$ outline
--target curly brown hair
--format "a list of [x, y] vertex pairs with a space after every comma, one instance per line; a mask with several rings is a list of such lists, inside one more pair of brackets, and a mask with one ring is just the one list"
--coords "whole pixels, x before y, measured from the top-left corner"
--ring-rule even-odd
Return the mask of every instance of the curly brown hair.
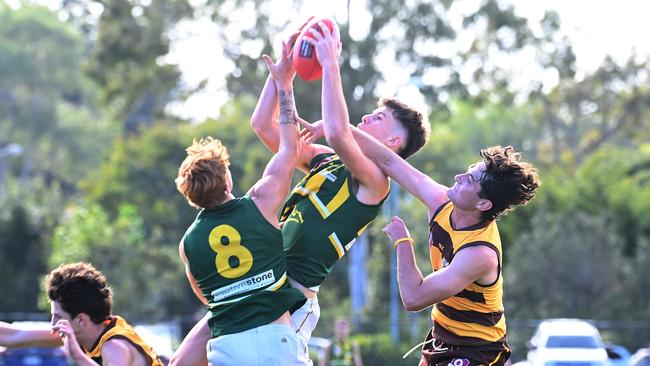
[[406, 130], [407, 134], [407, 140], [405, 144], [398, 153], [402, 158], [406, 159], [416, 152], [425, 145], [429, 137], [430, 131], [428, 122], [424, 120], [423, 114], [412, 108], [395, 98], [383, 98], [378, 101], [378, 107], [385, 106], [393, 110], [392, 116], [398, 120]]
[[86, 313], [92, 321], [98, 324], [110, 317], [112, 310], [112, 290], [107, 284], [105, 276], [98, 270], [89, 263], [80, 262], [71, 264], [61, 265], [49, 273], [46, 278], [46, 290], [50, 300], [60, 303], [62, 309], [69, 314], [72, 319], [81, 313]]
[[225, 193], [227, 178], [227, 174], [229, 163], [229, 155], [225, 146], [223, 146], [219, 140], [208, 136], [207, 138], [193, 141], [192, 145], [186, 149], [187, 156], [181, 165], [178, 172], [178, 176], [175, 180], [176, 186], [179, 191], [186, 199], [191, 206], [198, 208], [212, 208], [218, 205], [225, 197]]
[[518, 205], [527, 203], [535, 196], [535, 191], [541, 184], [537, 169], [529, 163], [521, 161], [521, 154], [515, 151], [512, 146], [493, 146], [481, 150], [480, 155], [487, 168], [480, 180], [481, 189], [479, 193], [479, 198], [488, 199], [493, 203], [491, 209], [483, 212], [482, 219], [487, 220], [494, 220], [504, 215]]

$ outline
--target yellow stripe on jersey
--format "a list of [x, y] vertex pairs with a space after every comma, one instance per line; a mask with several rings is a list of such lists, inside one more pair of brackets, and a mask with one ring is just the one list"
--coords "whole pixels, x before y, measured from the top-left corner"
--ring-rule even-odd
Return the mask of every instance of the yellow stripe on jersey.
[[337, 210], [350, 196], [348, 185], [348, 180], [346, 179], [341, 187], [337, 193], [327, 205], [328, 212], [333, 212]]
[[337, 252], [339, 258], [343, 257], [344, 253], [344, 249], [342, 244], [336, 234], [337, 233], [333, 233], [328, 236], [328, 238], [334, 247]]
[[321, 174], [317, 174], [311, 177], [304, 187], [308, 192], [312, 192], [315, 193], [319, 191], [319, 190], [326, 178], [327, 170], [324, 170]]
[[286, 271], [277, 282], [266, 289], [264, 290], [271, 291], [275, 291], [283, 286], [284, 284], [287, 280], [287, 276]]
[[[469, 285], [459, 293], [443, 301], [434, 307], [431, 314], [433, 321], [440, 326], [434, 328], [434, 336], [442, 338], [446, 337], [475, 338], [496, 342], [500, 340], [506, 335], [505, 317], [503, 313], [503, 281], [500, 267], [496, 282], [488, 286], [481, 286], [475, 283]], [[433, 271], [439, 270], [450, 264], [458, 252], [464, 248], [480, 245], [492, 248], [496, 252], [501, 266], [502, 247], [497, 225], [495, 221], [481, 223], [465, 228], [455, 229], [452, 225], [451, 215], [454, 209], [453, 202], [448, 202], [435, 214], [430, 225], [430, 249], [429, 254]]]
[[360, 236], [370, 224], [372, 221], [370, 222], [364, 226], [357, 232], [357, 236]]
[[478, 338], [489, 341], [494, 342], [501, 340], [506, 335], [505, 326], [505, 316], [501, 316], [500, 320], [493, 326], [486, 326], [474, 323], [462, 322], [453, 320], [447, 317], [438, 310], [436, 306], [434, 306], [432, 312], [432, 319], [437, 323], [445, 328], [445, 329], [452, 330], [454, 334], [461, 337]]

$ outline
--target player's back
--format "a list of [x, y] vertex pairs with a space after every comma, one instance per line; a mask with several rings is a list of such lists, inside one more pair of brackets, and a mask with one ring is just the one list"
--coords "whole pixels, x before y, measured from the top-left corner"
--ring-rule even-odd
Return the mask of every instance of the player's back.
[[269, 223], [263, 216], [251, 198], [244, 196], [230, 201], [213, 209], [201, 211], [192, 225], [187, 231], [183, 239], [184, 248], [191, 273], [207, 300], [212, 315], [209, 321], [213, 337], [240, 332], [273, 322], [287, 310], [301, 306], [305, 299], [300, 292], [288, 286], [285, 259], [282, 247], [282, 238], [280, 230]]

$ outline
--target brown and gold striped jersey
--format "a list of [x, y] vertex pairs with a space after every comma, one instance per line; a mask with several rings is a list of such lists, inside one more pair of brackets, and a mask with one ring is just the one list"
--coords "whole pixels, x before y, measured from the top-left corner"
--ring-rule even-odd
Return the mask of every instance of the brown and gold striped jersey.
[[87, 356], [100, 365], [102, 365], [102, 358], [101, 351], [105, 343], [112, 339], [119, 339], [127, 341], [130, 344], [147, 360], [147, 365], [152, 366], [163, 366], [163, 364], [151, 347], [143, 341], [130, 324], [127, 323], [122, 317], [116, 316], [111, 316], [111, 318], [105, 321], [106, 328], [93, 347], [89, 350], [84, 350]]
[[460, 229], [453, 229], [451, 222], [451, 216], [454, 206], [451, 201], [441, 205], [433, 216], [430, 223], [429, 247], [431, 264], [434, 271], [445, 267], [451, 263], [457, 252], [465, 248], [476, 246], [486, 246], [492, 249], [497, 253], [499, 260], [499, 275], [494, 283], [487, 285], [481, 285], [474, 282], [457, 294], [445, 300], [434, 305], [432, 310], [433, 330], [434, 337], [451, 344], [474, 345], [506, 341], [506, 326], [502, 298], [502, 285], [503, 281], [501, 272], [502, 254], [501, 242], [496, 222], [490, 221]]

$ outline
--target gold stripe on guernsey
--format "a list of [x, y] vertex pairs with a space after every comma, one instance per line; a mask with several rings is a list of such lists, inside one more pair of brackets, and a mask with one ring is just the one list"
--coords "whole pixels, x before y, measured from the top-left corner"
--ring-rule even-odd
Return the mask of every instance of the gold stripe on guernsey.
[[478, 338], [494, 342], [501, 340], [505, 335], [505, 316], [502, 316], [494, 327], [480, 325], [475, 323], [469, 323], [456, 321], [449, 318], [442, 314], [434, 305], [432, 312], [432, 319], [447, 329], [453, 329], [454, 334], [461, 337], [467, 337]]
[[337, 210], [350, 196], [348, 188], [348, 180], [346, 179], [341, 187], [337, 193], [327, 205], [328, 212], [333, 212]]
[[357, 232], [357, 236], [360, 236], [370, 224], [372, 221], [369, 222], [369, 223], [364, 226]]
[[286, 272], [276, 283], [272, 285], [268, 288], [264, 290], [271, 291], [275, 291], [282, 287], [287, 280], [287, 277]]
[[478, 303], [468, 299], [456, 296], [452, 297], [444, 300], [443, 303], [453, 308], [458, 309], [469, 310], [479, 312], [487, 312], [485, 311], [498, 312], [503, 311], [503, 307], [499, 305], [493, 307], [486, 304]]
[[341, 243], [339, 239], [336, 234], [337, 233], [332, 233], [332, 234], [328, 236], [328, 238], [334, 247], [338, 254], [339, 258], [343, 257], [344, 253], [343, 245]]
[[[264, 291], [275, 291], [279, 289], [287, 280], [287, 276], [286, 272], [285, 272], [278, 281], [263, 290]], [[238, 302], [252, 295], [253, 294], [249, 294], [244, 296], [229, 300], [219, 302], [215, 303], [210, 306], [209, 310], [213, 310], [216, 306], [224, 305], [232, 303]]]
[[503, 354], [503, 352], [499, 352], [496, 358], [488, 364], [488, 366], [492, 366], [493, 365], [498, 361], [499, 361], [499, 360]]

